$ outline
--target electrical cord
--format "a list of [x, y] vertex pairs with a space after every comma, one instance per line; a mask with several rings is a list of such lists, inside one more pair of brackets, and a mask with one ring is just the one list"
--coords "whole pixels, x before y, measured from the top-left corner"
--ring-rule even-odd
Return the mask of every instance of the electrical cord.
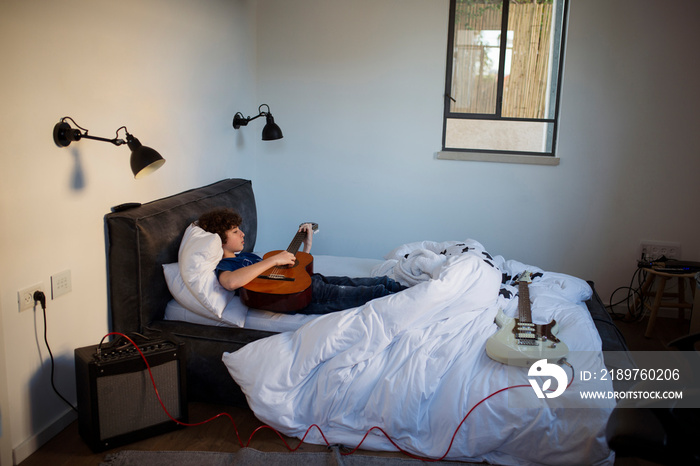
[[[608, 306], [606, 306], [613, 319], [617, 320], [625, 318], [625, 315], [617, 313], [614, 309], [614, 307], [624, 302], [627, 302], [627, 308], [632, 317], [632, 321], [640, 321], [644, 316], [644, 306], [646, 298], [641, 292], [642, 285], [646, 278], [647, 274], [642, 267], [638, 267], [631, 277], [629, 286], [625, 286], [619, 287], [613, 291], [610, 297]], [[639, 299], [641, 312], [634, 315], [632, 313], [633, 308], [631, 298]], [[621, 290], [628, 290], [627, 295], [618, 302], [613, 302], [614, 295]], [[637, 286], [635, 289], [634, 284], [636, 278]]]
[[73, 411], [78, 412], [77, 408], [71, 403], [60, 393], [55, 385], [54, 379], [55, 373], [55, 361], [50, 346], [48, 342], [47, 331], [46, 302], [45, 294], [41, 291], [35, 291], [33, 297], [35, 304], [38, 302], [41, 306], [43, 314], [44, 332], [44, 341], [50, 357], [51, 363], [51, 375], [50, 379], [51, 385], [54, 391]]
[[[236, 424], [233, 418], [229, 413], [223, 412], [203, 421], [192, 423], [186, 423], [175, 418], [170, 414], [160, 396], [150, 365], [142, 351], [134, 341], [125, 334], [117, 332], [110, 332], [104, 336], [98, 346], [101, 346], [104, 339], [112, 335], [118, 335], [128, 340], [138, 352], [145, 364], [155, 393], [161, 407], [169, 419], [182, 426], [191, 427], [202, 425], [224, 416], [228, 418], [232, 424], [240, 447], [245, 448], [249, 447], [256, 433], [263, 430], [270, 430], [275, 433], [289, 451], [293, 452], [300, 448], [310, 431], [314, 428], [319, 432], [327, 447], [337, 446], [344, 447], [340, 445], [331, 445], [318, 425], [312, 424], [308, 428], [297, 446], [293, 448], [288, 444], [280, 432], [268, 425], [259, 426], [250, 435], [245, 445], [242, 440]], [[406, 451], [393, 441], [387, 433], [380, 426], [374, 426], [369, 429], [356, 447], [348, 452], [339, 453], [344, 456], [352, 455], [359, 449], [372, 430], [379, 430], [396, 449], [408, 457], [426, 462], [439, 462], [446, 458], [453, 445], [458, 432], [474, 410], [480, 405], [497, 394], [516, 388], [532, 388], [530, 384], [522, 384], [509, 386], [498, 390], [483, 398], [472, 407], [462, 419], [455, 430], [448, 447], [442, 457], [435, 459], [418, 456]], [[568, 365], [572, 372], [567, 388], [571, 386], [575, 377], [574, 367], [563, 357], [556, 363]]]

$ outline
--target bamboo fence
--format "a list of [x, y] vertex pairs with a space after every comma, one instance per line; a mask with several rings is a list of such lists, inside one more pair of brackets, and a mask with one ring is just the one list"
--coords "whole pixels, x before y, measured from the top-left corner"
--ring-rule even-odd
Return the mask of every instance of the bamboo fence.
[[[547, 106], [550, 52], [551, 44], [553, 7], [551, 2], [510, 2], [508, 30], [512, 37], [508, 40], [510, 71], [504, 78], [502, 116], [518, 118], [544, 118]], [[499, 2], [458, 3], [457, 8], [451, 97], [456, 100], [451, 107], [452, 112], [495, 114], [497, 92], [498, 46], [485, 41], [481, 31], [500, 31], [502, 14]]]

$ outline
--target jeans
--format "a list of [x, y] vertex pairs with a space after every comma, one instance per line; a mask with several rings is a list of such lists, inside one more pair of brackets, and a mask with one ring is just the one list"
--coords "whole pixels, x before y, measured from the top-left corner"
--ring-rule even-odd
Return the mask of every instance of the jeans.
[[373, 299], [389, 295], [407, 288], [386, 276], [378, 277], [352, 278], [346, 277], [329, 277], [319, 274], [312, 274], [312, 300], [308, 306], [298, 312], [302, 314], [325, 314], [360, 306]]

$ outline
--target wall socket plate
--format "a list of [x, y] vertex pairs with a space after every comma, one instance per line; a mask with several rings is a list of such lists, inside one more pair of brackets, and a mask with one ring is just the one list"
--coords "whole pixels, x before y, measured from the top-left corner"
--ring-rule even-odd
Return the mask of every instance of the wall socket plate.
[[51, 276], [51, 287], [52, 299], [59, 297], [72, 291], [71, 270], [66, 270]]
[[643, 260], [653, 261], [665, 256], [668, 259], [680, 259], [681, 253], [681, 244], [677, 242], [654, 241], [642, 240], [640, 244], [639, 256]]
[[35, 291], [43, 291], [43, 284], [38, 284], [22, 289], [18, 291], [18, 303], [19, 313], [25, 310], [34, 308], [35, 302], [33, 296]]

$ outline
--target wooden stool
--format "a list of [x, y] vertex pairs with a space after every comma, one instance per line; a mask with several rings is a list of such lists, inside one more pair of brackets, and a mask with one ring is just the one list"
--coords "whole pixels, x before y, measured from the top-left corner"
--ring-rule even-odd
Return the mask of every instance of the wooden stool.
[[[642, 296], [654, 296], [654, 302], [650, 305], [645, 303], [645, 307], [650, 308], [650, 314], [649, 321], [644, 336], [650, 338], [657, 316], [660, 307], [671, 307], [678, 308], [678, 313], [679, 319], [683, 319], [683, 310], [687, 308], [692, 309], [694, 303], [685, 301], [685, 278], [690, 283], [692, 297], [694, 297], [696, 285], [695, 280], [695, 273], [672, 273], [656, 270], [652, 268], [644, 268], [643, 270], [647, 273], [647, 277], [641, 288], [641, 296], [636, 297], [633, 310], [637, 311], [642, 301]], [[678, 293], [666, 293], [665, 288], [667, 281], [676, 277], [678, 284]], [[677, 302], [661, 301], [666, 297], [677, 297]], [[650, 290], [657, 277], [659, 281], [655, 291]]]

